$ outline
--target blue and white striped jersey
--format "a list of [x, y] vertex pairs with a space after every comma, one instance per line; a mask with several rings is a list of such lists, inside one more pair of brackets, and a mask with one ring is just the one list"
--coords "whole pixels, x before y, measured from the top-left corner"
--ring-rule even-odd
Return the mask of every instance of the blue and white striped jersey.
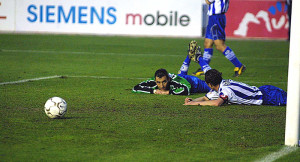
[[226, 102], [230, 104], [236, 104], [255, 105], [261, 105], [263, 102], [263, 95], [259, 88], [258, 88], [254, 86], [250, 86], [244, 83], [238, 82], [231, 80], [224, 80], [220, 83], [219, 92], [219, 97], [221, 98]]
[[229, 7], [229, 0], [207, 0], [211, 2], [211, 4], [209, 6], [207, 15], [212, 16], [210, 15], [221, 14], [226, 13]]

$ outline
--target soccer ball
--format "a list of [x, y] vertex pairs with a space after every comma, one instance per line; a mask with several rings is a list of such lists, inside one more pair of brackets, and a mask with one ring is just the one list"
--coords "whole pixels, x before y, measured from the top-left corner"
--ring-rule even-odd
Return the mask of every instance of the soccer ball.
[[67, 104], [65, 100], [59, 97], [51, 97], [53, 98], [49, 98], [45, 104], [45, 108], [44, 109], [47, 116], [51, 118], [60, 118], [64, 116], [67, 111]]

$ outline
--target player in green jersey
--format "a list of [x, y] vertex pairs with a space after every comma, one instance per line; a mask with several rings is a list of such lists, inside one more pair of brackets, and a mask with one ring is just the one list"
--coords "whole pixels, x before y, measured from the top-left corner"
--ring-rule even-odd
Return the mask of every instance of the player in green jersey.
[[170, 73], [166, 72], [168, 71], [164, 69], [158, 69], [155, 73], [154, 77], [140, 83], [135, 86], [132, 90], [133, 92], [138, 93], [160, 94], [165, 95], [171, 94], [174, 95], [190, 95], [190, 93], [206, 93], [210, 91], [210, 89], [206, 83], [202, 80], [194, 76], [187, 75], [189, 66], [191, 59], [194, 59], [189, 55], [188, 54], [182, 65], [179, 74], [177, 75]]

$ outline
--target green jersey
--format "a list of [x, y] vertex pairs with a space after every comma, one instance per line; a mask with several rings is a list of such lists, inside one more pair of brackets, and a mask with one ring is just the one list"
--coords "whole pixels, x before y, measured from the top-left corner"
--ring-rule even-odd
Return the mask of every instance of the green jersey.
[[[169, 76], [171, 80], [169, 83], [169, 94], [178, 95], [190, 95], [191, 84], [185, 79], [177, 75], [170, 73], [169, 72]], [[133, 88], [132, 91], [136, 93], [146, 93], [153, 94], [155, 89], [158, 89], [158, 87], [155, 81], [155, 79], [154, 77], [140, 83]]]

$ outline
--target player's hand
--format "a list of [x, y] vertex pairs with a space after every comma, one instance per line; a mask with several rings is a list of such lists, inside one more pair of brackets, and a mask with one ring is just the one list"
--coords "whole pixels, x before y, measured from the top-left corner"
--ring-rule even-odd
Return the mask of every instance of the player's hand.
[[158, 89], [155, 91], [155, 94], [168, 95], [169, 93], [169, 91], [166, 91]]
[[188, 102], [182, 105], [200, 105], [200, 103], [195, 101], [191, 101], [189, 102]]
[[192, 101], [192, 98], [185, 98], [185, 104]]

